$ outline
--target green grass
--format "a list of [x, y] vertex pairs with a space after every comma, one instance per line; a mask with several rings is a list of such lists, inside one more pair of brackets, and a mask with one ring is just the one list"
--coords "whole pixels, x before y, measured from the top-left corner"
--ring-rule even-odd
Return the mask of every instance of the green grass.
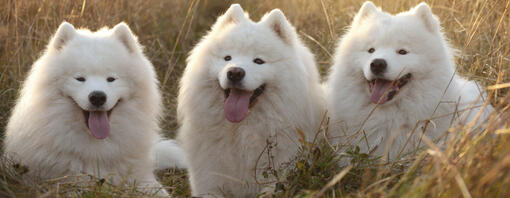
[[[486, 124], [486, 130], [479, 129], [480, 135], [473, 137], [459, 137], [450, 142], [443, 152], [430, 148], [418, 153], [416, 159], [384, 165], [377, 164], [374, 158], [358, 152], [354, 146], [347, 155], [355, 159], [350, 167], [335, 167], [336, 162], [346, 159], [334, 154], [335, 150], [323, 143], [303, 146], [302, 152], [283, 169], [276, 172], [289, 173], [281, 176], [285, 178], [285, 182], [279, 182], [272, 197], [312, 197], [316, 196], [339, 197], [468, 197], [510, 197], [510, 173], [510, 99], [507, 88], [489, 90], [490, 101], [499, 112]], [[96, 30], [104, 26], [112, 26], [122, 21], [128, 23], [145, 48], [145, 52], [156, 68], [163, 89], [166, 111], [162, 126], [167, 137], [174, 137], [176, 130], [176, 94], [187, 54], [205, 33], [215, 20], [233, 1], [191, 0], [131, 0], [36, 1], [26, 0], [4, 0], [0, 6], [0, 134], [4, 132], [10, 110], [14, 106], [18, 91], [31, 65], [41, 54], [50, 37], [62, 21], [68, 21], [78, 27], [84, 27]], [[501, 0], [449, 1], [430, 0], [434, 13], [440, 17], [445, 34], [461, 54], [456, 60], [458, 73], [487, 85], [510, 82], [510, 1]], [[257, 1], [239, 1], [244, 9], [249, 12], [252, 19], [257, 20], [265, 13], [274, 8], [281, 8], [303, 39], [316, 55], [322, 76], [328, 71], [337, 40], [344, 32], [363, 1], [353, 0], [302, 0], [280, 1], [265, 0]], [[97, 181], [88, 183], [70, 183], [30, 185], [21, 180], [23, 167], [15, 167], [6, 160], [2, 160], [0, 171], [0, 197], [68, 196], [73, 197], [138, 197], [143, 195], [129, 186], [112, 186]], [[185, 171], [179, 170], [167, 170], [157, 174], [165, 185], [176, 197], [188, 197], [190, 193]], [[406, 11], [420, 1], [395, 0], [389, 1], [375, 0], [375, 4], [392, 13]], [[453, 133], [467, 131], [463, 126], [449, 130]]]

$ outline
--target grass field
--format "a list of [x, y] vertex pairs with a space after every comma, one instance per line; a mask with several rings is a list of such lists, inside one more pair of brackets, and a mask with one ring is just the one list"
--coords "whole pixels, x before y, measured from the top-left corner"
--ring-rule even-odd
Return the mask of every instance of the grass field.
[[[62, 21], [67, 21], [78, 27], [84, 27], [96, 30], [104, 26], [112, 26], [122, 21], [128, 23], [145, 48], [145, 52], [156, 68], [162, 86], [166, 111], [162, 126], [167, 137], [174, 137], [177, 125], [175, 115], [177, 84], [185, 64], [186, 55], [207, 31], [218, 15], [225, 11], [231, 3], [239, 1], [185, 0], [118, 0], [104, 1], [100, 0], [64, 1], [40, 0], [3, 0], [0, 6], [0, 134], [4, 131], [11, 109], [14, 105], [19, 88], [32, 64], [41, 54], [50, 37]], [[475, 137], [460, 136], [452, 140], [443, 152], [433, 146], [417, 154], [417, 158], [405, 163], [394, 163], [389, 166], [380, 166], [355, 149], [349, 154], [356, 157], [349, 171], [332, 165], [337, 159], [330, 149], [319, 144], [312, 148], [305, 148], [289, 168], [293, 174], [288, 175], [284, 190], [272, 195], [276, 197], [398, 197], [402, 196], [411, 197], [510, 197], [510, 97], [508, 89], [493, 87], [489, 92], [490, 102], [497, 108], [497, 113], [486, 124], [486, 129], [479, 129], [482, 133]], [[442, 1], [427, 1], [436, 15], [440, 17], [445, 34], [460, 52], [456, 60], [458, 72], [462, 75], [480, 82], [485, 86], [510, 83], [510, 0]], [[254, 1], [247, 0], [239, 2], [255, 21], [273, 8], [280, 8], [295, 27], [302, 38], [316, 55], [323, 76], [327, 73], [337, 39], [342, 35], [363, 1], [353, 0], [264, 0]], [[0, 197], [55, 197], [62, 196], [85, 197], [138, 197], [143, 195], [134, 191], [129, 186], [121, 187], [100, 183], [84, 184], [65, 183], [57, 185], [51, 183], [34, 186], [23, 183], [20, 179], [21, 168], [13, 168], [6, 161], [0, 168]], [[169, 170], [158, 174], [164, 183], [176, 197], [190, 197], [185, 170]], [[415, 0], [375, 0], [375, 4], [392, 13], [406, 11], [420, 2]], [[469, 126], [460, 126], [450, 129], [451, 133], [467, 131]], [[345, 172], [344, 178], [337, 177]]]

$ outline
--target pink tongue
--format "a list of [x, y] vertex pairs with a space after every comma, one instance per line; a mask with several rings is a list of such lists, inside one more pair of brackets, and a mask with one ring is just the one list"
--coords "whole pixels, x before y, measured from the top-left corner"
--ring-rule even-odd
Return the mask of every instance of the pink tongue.
[[89, 114], [88, 125], [91, 132], [94, 137], [98, 139], [103, 139], [107, 137], [108, 137], [110, 131], [110, 127], [108, 119], [107, 112], [105, 111], [90, 111]]
[[251, 94], [251, 92], [235, 89], [231, 89], [230, 93], [224, 104], [224, 112], [227, 119], [231, 122], [240, 122], [245, 118], [248, 111]]
[[370, 100], [375, 104], [377, 104], [379, 101], [379, 104], [383, 104], [388, 101], [388, 93], [392, 91], [394, 89], [399, 89], [396, 87], [394, 87], [392, 81], [385, 80], [381, 79], [376, 79], [374, 84], [372, 88]]

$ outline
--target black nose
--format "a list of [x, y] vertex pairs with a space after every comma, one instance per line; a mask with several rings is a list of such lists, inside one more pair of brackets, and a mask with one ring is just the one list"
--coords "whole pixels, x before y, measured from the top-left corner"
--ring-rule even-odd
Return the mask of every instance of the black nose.
[[370, 65], [370, 68], [373, 74], [378, 75], [379, 75], [386, 71], [387, 65], [386, 61], [383, 59], [374, 59]]
[[227, 77], [230, 81], [234, 82], [238, 82], [242, 80], [243, 79], [245, 75], [245, 71], [242, 68], [238, 67], [233, 67], [229, 69], [227, 73]]
[[94, 91], [90, 93], [88, 97], [91, 104], [92, 104], [97, 107], [99, 107], [103, 105], [106, 101], [107, 97], [105, 93], [101, 91]]

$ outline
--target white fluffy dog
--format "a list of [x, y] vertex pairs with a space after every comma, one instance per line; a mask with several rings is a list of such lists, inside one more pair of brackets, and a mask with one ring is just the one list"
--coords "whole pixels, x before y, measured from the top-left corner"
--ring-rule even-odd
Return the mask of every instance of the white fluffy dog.
[[162, 108], [157, 78], [152, 65], [142, 52], [141, 46], [126, 24], [120, 23], [112, 29], [102, 29], [94, 33], [84, 29], [76, 30], [71, 24], [64, 22], [60, 26], [43, 55], [35, 62], [24, 85], [7, 127], [5, 143], [5, 153], [29, 168], [29, 177], [47, 179], [68, 175], [85, 174], [106, 178], [116, 184], [128, 178], [132, 182], [136, 182], [142, 190], [160, 195], [168, 195], [155, 178], [152, 172], [153, 168], [151, 149], [159, 138], [158, 121]]
[[[433, 140], [438, 138], [447, 130], [454, 119], [461, 117], [463, 121], [472, 119], [483, 104], [484, 95], [475, 82], [469, 81], [455, 74], [454, 58], [441, 30], [440, 24], [427, 4], [422, 3], [409, 11], [394, 15], [381, 11], [371, 2], [365, 2], [355, 17], [349, 30], [341, 39], [338, 45], [331, 73], [329, 77], [327, 92], [328, 107], [330, 114], [333, 134], [338, 142], [359, 145], [365, 152], [370, 151], [378, 155], [384, 154], [391, 159], [397, 156], [401, 151], [404, 153], [424, 144], [420, 139], [424, 135]], [[488, 105], [481, 120], [493, 109]]]
[[298, 150], [300, 136], [297, 129], [301, 129], [308, 138], [312, 138], [320, 123], [324, 110], [325, 102], [321, 95], [318, 72], [315, 66], [313, 55], [300, 41], [296, 32], [280, 10], [273, 10], [256, 23], [250, 20], [239, 5], [234, 4], [216, 22], [209, 33], [192, 51], [182, 80], [178, 98], [178, 116], [181, 126], [179, 134], [189, 167], [190, 180], [193, 196], [253, 197], [264, 187], [260, 182], [268, 181], [262, 176], [263, 169], [277, 169], [281, 163], [289, 160]]

